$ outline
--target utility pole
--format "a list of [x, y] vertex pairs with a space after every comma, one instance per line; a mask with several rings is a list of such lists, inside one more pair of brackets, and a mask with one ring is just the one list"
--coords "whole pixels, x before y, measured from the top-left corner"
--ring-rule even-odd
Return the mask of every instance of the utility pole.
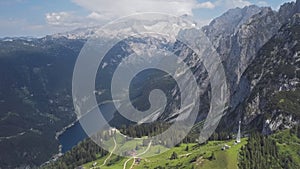
[[241, 121], [239, 121], [239, 127], [236, 139], [236, 143], [240, 143], [241, 141]]

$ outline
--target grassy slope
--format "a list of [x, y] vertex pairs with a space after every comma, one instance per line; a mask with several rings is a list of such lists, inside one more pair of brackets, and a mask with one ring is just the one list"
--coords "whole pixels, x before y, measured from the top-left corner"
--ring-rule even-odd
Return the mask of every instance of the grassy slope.
[[[183, 144], [179, 147], [175, 147], [168, 151], [164, 153], [154, 156], [147, 158], [143, 158], [140, 164], [134, 166], [133, 169], [154, 168], [158, 167], [173, 168], [192, 168], [193, 165], [195, 168], [212, 169], [210, 168], [218, 169], [222, 169], [226, 168], [231, 169], [237, 168], [238, 158], [238, 152], [242, 145], [246, 144], [246, 139], [243, 139], [241, 143], [237, 145], [233, 145], [234, 141], [230, 141], [226, 142], [222, 141], [212, 141], [205, 145], [199, 146], [195, 144]], [[114, 169], [118, 169], [123, 168], [123, 165], [128, 158], [120, 158], [119, 160], [117, 156], [113, 155], [107, 164], [113, 163], [108, 166], [101, 166], [107, 157], [107, 156], [99, 159], [93, 162], [88, 163], [84, 165], [84, 168], [92, 168], [93, 163], [97, 162], [97, 167], [101, 167], [101, 169], [105, 169], [107, 168]], [[223, 151], [222, 152], [221, 147], [225, 144], [232, 146], [229, 150]], [[178, 155], [178, 159], [170, 160], [170, 156], [175, 151]], [[156, 146], [152, 146], [149, 151], [157, 152], [161, 147]], [[127, 169], [132, 165], [133, 160], [130, 160], [127, 164]], [[189, 146], [189, 151], [185, 151], [186, 146]], [[213, 153], [216, 159], [211, 159], [212, 155]]]
[[198, 168], [209, 169], [213, 168], [216, 169], [233, 169], [237, 168], [238, 160], [238, 153], [242, 146], [246, 144], [247, 143], [246, 139], [243, 139], [241, 143], [237, 145], [232, 144], [235, 142], [231, 141], [227, 144], [231, 146], [232, 146], [229, 150], [223, 151], [218, 150], [215, 153], [216, 160], [208, 161], [209, 160], [204, 161], [203, 166]]

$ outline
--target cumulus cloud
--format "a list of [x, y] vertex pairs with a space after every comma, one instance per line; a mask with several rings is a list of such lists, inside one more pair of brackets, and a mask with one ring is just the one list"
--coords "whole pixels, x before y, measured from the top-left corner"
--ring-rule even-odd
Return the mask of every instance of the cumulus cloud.
[[[89, 11], [90, 11], [90, 15], [84, 16], [77, 15], [73, 12], [55, 12], [46, 14], [46, 20], [48, 24], [53, 26], [70, 27], [76, 28], [79, 27], [86, 27], [100, 25], [109, 21], [117, 18], [122, 17], [136, 13], [150, 12], [154, 12], [165, 13], [177, 16], [186, 15], [193, 16], [193, 11], [199, 9], [208, 9], [221, 8], [224, 10], [237, 7], [242, 7], [247, 6], [252, 4], [246, 0], [205, 0], [202, 2], [198, 2], [198, 0], [71, 0], [76, 4]], [[199, 23], [205, 24], [213, 18], [202, 18], [201, 21], [198, 17], [193, 19], [200, 20]]]
[[215, 8], [215, 4], [209, 1], [206, 1], [208, 2], [198, 3], [196, 7], [199, 8], [204, 8], [211, 9]]
[[101, 15], [96, 12], [93, 12], [87, 16], [80, 16], [73, 12], [68, 12], [64, 11], [62, 12], [57, 12], [47, 13], [45, 17], [46, 17], [46, 22], [50, 25], [58, 27], [70, 27], [74, 28], [83, 27], [87, 27], [99, 25], [106, 19]]
[[72, 14], [74, 13], [71, 12], [55, 12], [51, 13], [47, 13], [46, 16], [46, 20], [48, 24], [56, 26], [77, 26], [81, 21], [79, 17]]
[[96, 20], [104, 20], [108, 18], [106, 18], [102, 15], [96, 12], [93, 12], [91, 13], [86, 17], [88, 18]]
[[109, 18], [120, 17], [128, 15], [135, 13], [144, 12], [157, 12], [166, 13], [178, 16], [187, 14], [188, 15], [193, 15], [192, 9], [207, 8], [211, 9], [215, 7], [213, 3], [209, 1], [200, 3], [196, 0], [110, 0], [112, 1], [104, 0], [71, 0], [78, 5], [84, 7], [84, 8], [94, 12], [91, 15], [91, 17], [105, 18]]

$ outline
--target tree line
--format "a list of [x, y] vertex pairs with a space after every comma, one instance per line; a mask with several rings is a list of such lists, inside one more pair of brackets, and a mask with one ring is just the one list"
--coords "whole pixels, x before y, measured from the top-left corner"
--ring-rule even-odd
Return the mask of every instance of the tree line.
[[42, 167], [44, 169], [54, 169], [52, 168], [59, 169], [64, 169], [75, 168], [86, 163], [93, 161], [108, 154], [108, 152], [99, 146], [90, 139], [88, 139], [82, 142], [71, 150], [66, 153], [56, 161]]

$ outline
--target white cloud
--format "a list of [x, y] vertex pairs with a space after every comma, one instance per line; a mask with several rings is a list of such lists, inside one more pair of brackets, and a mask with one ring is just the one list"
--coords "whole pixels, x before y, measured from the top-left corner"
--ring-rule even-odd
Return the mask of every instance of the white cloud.
[[101, 22], [99, 23], [104, 23], [108, 21], [110, 21], [112, 16], [111, 17], [107, 17], [107, 16], [102, 14], [98, 12], [94, 12], [94, 11], [90, 13], [86, 18], [86, 20], [90, 22], [94, 22], [95, 24]]
[[46, 16], [46, 20], [48, 24], [55, 26], [78, 26], [76, 25], [80, 24], [81, 20], [78, 16], [74, 16], [73, 13], [69, 12], [60, 12], [56, 13], [55, 12], [51, 13], [47, 13]]
[[92, 12], [92, 13], [87, 16], [87, 17], [92, 19], [99, 20], [106, 19], [102, 17], [104, 16], [96, 12]]
[[145, 12], [157, 12], [166, 13], [178, 16], [186, 14], [193, 15], [192, 9], [207, 8], [211, 9], [215, 7], [213, 3], [209, 1], [200, 3], [196, 0], [71, 0], [78, 5], [83, 7], [88, 10], [93, 12], [90, 17], [105, 18], [110, 19], [124, 16], [129, 15], [134, 13]]
[[47, 13], [45, 18], [48, 24], [52, 26], [61, 27], [73, 27], [71, 28], [86, 27], [100, 25], [114, 19], [128, 15], [141, 12], [156, 12], [165, 13], [178, 16], [183, 15], [193, 15], [193, 9], [201, 9], [205, 8], [207, 9], [211, 9], [215, 8], [215, 4], [209, 1], [204, 2], [200, 3], [196, 0], [126, 0], [75, 0], [71, 0], [78, 5], [92, 12], [86, 16], [80, 16], [73, 12], [57, 12]]
[[257, 5], [262, 6], [269, 6], [269, 4], [265, 1], [259, 1], [257, 4]]
[[197, 8], [204, 8], [211, 9], [215, 8], [215, 4], [211, 3], [213, 2], [208, 1], [206, 2], [205, 2], [197, 4]]
[[25, 19], [12, 19], [14, 18], [9, 19], [1, 17], [0, 18], [0, 37], [4, 37], [11, 36], [11, 37], [18, 36], [36, 36], [41, 37], [45, 35], [50, 34], [56, 33], [63, 32], [67, 31], [69, 29], [66, 27], [60, 27], [49, 25], [42, 24], [32, 23]]
[[83, 27], [89, 27], [103, 24], [103, 23], [105, 20], [102, 15], [98, 14], [97, 12], [93, 12], [87, 16], [80, 16], [73, 12], [67, 12], [63, 11], [65, 12], [60, 12], [54, 13], [56, 12], [51, 13], [47, 13], [45, 19], [46, 17], [46, 21], [48, 24], [49, 25], [57, 27], [70, 27], [74, 29], [76, 28]]
[[250, 1], [242, 0], [228, 0], [228, 2], [226, 3], [228, 3], [234, 7], [243, 7], [251, 5], [253, 3], [248, 2]]
[[217, 0], [215, 4], [217, 5], [215, 6], [222, 6], [228, 9], [239, 7], [242, 7], [240, 8], [251, 5], [252, 3], [246, 0]]
[[[46, 14], [46, 20], [49, 25], [55, 27], [62, 27], [75, 29], [81, 27], [87, 27], [99, 25], [102, 25], [113, 19], [117, 18], [122, 17], [136, 13], [151, 12], [155, 12], [171, 14], [176, 16], [187, 15], [193, 16], [193, 10], [198, 9], [209, 9], [220, 8], [224, 10], [237, 7], [243, 7], [252, 4], [246, 0], [207, 0], [203, 2], [198, 2], [198, 0], [73, 0], [71, 1], [91, 12], [86, 16], [78, 15], [74, 12], [54, 12]], [[201, 25], [208, 24], [209, 21], [214, 18], [200, 18], [197, 15], [194, 19], [198, 21]], [[259, 2], [262, 3], [263, 1]]]

